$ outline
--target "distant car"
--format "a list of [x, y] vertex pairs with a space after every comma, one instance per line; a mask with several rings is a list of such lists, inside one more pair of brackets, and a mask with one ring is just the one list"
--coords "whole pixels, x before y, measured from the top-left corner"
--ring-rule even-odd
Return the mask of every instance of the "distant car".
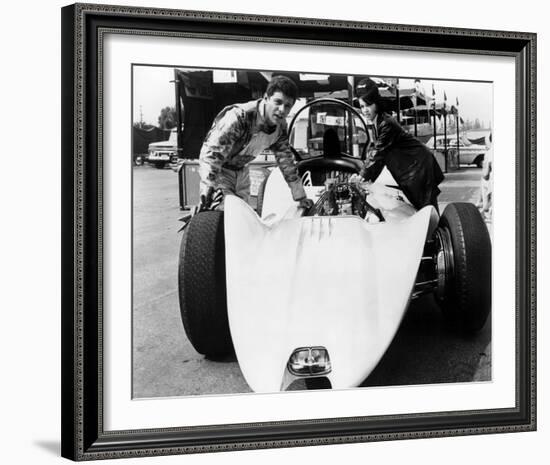
[[[486, 145], [473, 144], [464, 137], [460, 137], [458, 144], [456, 136], [447, 136], [447, 149], [454, 151], [459, 151], [460, 163], [468, 165], [475, 165], [481, 168], [487, 149]], [[437, 135], [437, 151], [443, 151], [445, 146], [444, 141], [446, 136], [442, 135]], [[428, 148], [433, 150], [434, 146], [434, 139], [432, 136], [426, 144]]]
[[146, 161], [151, 164], [160, 169], [164, 168], [167, 163], [175, 163], [178, 161], [177, 152], [177, 130], [175, 127], [171, 132], [168, 140], [164, 141], [156, 142], [149, 144], [147, 157]]

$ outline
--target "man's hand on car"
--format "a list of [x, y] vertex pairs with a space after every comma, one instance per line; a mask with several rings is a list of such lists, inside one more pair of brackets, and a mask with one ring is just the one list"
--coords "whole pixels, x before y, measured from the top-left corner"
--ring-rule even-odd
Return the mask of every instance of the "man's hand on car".
[[362, 183], [364, 180], [362, 176], [358, 174], [354, 174], [350, 176], [348, 182], [351, 183]]
[[201, 202], [199, 206], [200, 207], [199, 211], [208, 210], [214, 210], [220, 205], [223, 200], [223, 193], [221, 189], [215, 189], [211, 186], [207, 191], [206, 196], [202, 195], [201, 198]]
[[207, 191], [206, 195], [201, 195], [199, 204], [192, 207], [189, 214], [179, 219], [184, 223], [182, 227], [178, 232], [183, 230], [190, 222], [193, 216], [194, 216], [200, 212], [210, 210], [214, 210], [220, 205], [223, 200], [223, 193], [221, 189], [215, 189], [211, 186]]
[[304, 198], [297, 201], [299, 202], [298, 207], [299, 209], [303, 209], [307, 212], [313, 205], [314, 204], [312, 200], [308, 198]]

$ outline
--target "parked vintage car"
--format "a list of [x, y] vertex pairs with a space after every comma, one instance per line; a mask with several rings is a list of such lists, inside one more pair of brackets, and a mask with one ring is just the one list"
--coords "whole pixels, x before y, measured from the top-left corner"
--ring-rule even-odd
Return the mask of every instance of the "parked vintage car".
[[151, 164], [160, 169], [164, 168], [169, 163], [177, 163], [178, 159], [177, 154], [177, 130], [175, 127], [171, 132], [168, 140], [158, 142], [150, 143], [148, 147], [148, 152], [146, 161]]
[[[254, 392], [284, 391], [295, 379], [305, 379], [307, 387], [345, 388], [359, 386], [377, 365], [393, 339], [411, 300], [427, 293], [434, 294], [450, 324], [465, 334], [478, 332], [485, 324], [491, 309], [491, 244], [487, 229], [477, 209], [469, 203], [449, 204], [440, 217], [435, 208], [428, 205], [417, 212], [385, 172], [375, 183], [356, 183], [350, 176], [359, 171], [362, 157], [324, 151], [323, 155], [298, 161], [307, 196], [315, 202], [309, 212], [298, 208], [279, 169], [273, 169], [264, 184], [260, 201], [261, 216], [237, 196], [226, 196], [223, 210], [204, 211], [193, 216], [183, 233], [179, 259], [179, 296], [182, 321], [189, 340], [199, 353], [212, 356], [234, 351], [245, 379]], [[335, 101], [334, 105], [343, 106], [356, 117], [357, 111], [343, 102]]]
[[[488, 148], [485, 145], [475, 144], [471, 142], [465, 137], [461, 136], [457, 141], [456, 135], [453, 136], [447, 135], [447, 149], [459, 154], [460, 160], [460, 164], [471, 165], [475, 165], [482, 168], [483, 161]], [[445, 147], [445, 135], [437, 135], [437, 144], [436, 146], [438, 151], [443, 151]], [[433, 150], [434, 146], [434, 139], [432, 136], [426, 143], [427, 147]]]

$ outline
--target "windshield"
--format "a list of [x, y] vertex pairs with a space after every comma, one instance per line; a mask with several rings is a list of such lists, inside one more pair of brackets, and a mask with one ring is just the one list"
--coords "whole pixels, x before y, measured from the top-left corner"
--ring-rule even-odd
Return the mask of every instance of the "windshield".
[[369, 139], [363, 123], [355, 113], [340, 102], [333, 102], [324, 100], [302, 108], [296, 115], [289, 139], [290, 143], [303, 159], [325, 156], [337, 156], [343, 154], [357, 158], [360, 158]]

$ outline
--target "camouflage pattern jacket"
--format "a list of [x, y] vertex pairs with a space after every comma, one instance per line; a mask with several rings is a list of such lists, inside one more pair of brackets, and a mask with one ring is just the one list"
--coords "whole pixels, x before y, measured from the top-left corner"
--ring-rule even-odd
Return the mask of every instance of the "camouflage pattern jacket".
[[201, 184], [208, 187], [216, 187], [217, 179], [222, 168], [238, 171], [242, 169], [264, 150], [268, 149], [274, 152], [278, 166], [290, 188], [294, 200], [299, 200], [306, 197], [303, 187], [296, 168], [294, 156], [290, 150], [286, 122], [279, 126], [268, 127], [263, 115], [265, 102], [261, 99], [241, 104], [230, 105], [222, 110], [215, 119], [211, 128], [202, 146], [199, 159]]

